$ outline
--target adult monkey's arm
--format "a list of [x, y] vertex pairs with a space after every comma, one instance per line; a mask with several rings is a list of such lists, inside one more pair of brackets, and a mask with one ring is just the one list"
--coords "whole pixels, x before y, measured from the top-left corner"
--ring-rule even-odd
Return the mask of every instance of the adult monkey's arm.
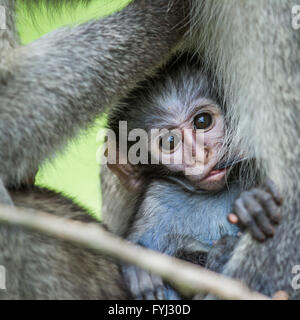
[[[140, 80], [166, 59], [183, 34], [186, 23], [184, 16], [184, 1], [172, 1], [172, 6], [166, 1], [153, 0], [149, 1], [139, 0], [130, 4], [123, 10], [105, 18], [88, 22], [74, 27], [60, 29], [44, 36], [28, 45], [12, 48], [1, 62], [5, 67], [5, 71], [0, 69], [2, 81], [0, 85], [0, 176], [6, 186], [17, 186], [27, 175], [31, 175], [42, 161], [56, 151], [67, 140], [87, 125], [108, 106], [124, 95]], [[14, 9], [7, 0], [2, 0], [2, 5], [8, 5], [7, 11]], [[11, 23], [7, 28], [15, 28]], [[0, 41], [5, 41], [4, 36]]]

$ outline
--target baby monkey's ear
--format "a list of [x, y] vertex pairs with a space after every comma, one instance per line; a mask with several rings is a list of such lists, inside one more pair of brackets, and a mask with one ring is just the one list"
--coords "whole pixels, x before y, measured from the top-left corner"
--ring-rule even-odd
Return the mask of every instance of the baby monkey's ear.
[[[137, 165], [133, 165], [128, 162], [128, 157], [115, 146], [110, 146], [108, 142], [104, 155], [107, 159], [107, 165], [110, 170], [118, 177], [121, 183], [128, 191], [133, 192], [140, 192], [142, 187], [144, 183], [144, 179], [141, 173], [141, 171]], [[115, 153], [115, 159], [113, 156], [113, 163], [109, 163], [109, 151], [112, 147], [116, 150]]]
[[134, 166], [130, 164], [107, 164], [109, 169], [117, 176], [122, 184], [131, 192], [140, 192], [142, 187], [143, 187], [144, 180], [140, 173], [140, 170], [139, 170]]
[[144, 183], [144, 179], [141, 174], [141, 170], [138, 169], [138, 167], [128, 163], [126, 164], [107, 164], [108, 168], [118, 177], [120, 181], [125, 187], [128, 191], [133, 192], [140, 192], [142, 187]]

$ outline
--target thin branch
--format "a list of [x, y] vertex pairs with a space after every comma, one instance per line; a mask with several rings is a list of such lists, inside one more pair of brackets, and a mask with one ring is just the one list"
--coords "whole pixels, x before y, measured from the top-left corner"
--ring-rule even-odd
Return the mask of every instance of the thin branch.
[[6, 223], [27, 228], [45, 234], [85, 247], [118, 259], [126, 263], [133, 264], [139, 267], [159, 275], [165, 280], [172, 283], [182, 294], [191, 296], [201, 292], [209, 292], [223, 299], [252, 300], [264, 300], [269, 298], [258, 293], [251, 291], [241, 282], [210, 271], [187, 262], [150, 250], [134, 245], [106, 231], [98, 225], [93, 223], [85, 223], [55, 216], [44, 212], [6, 206], [0, 206], [0, 223]]

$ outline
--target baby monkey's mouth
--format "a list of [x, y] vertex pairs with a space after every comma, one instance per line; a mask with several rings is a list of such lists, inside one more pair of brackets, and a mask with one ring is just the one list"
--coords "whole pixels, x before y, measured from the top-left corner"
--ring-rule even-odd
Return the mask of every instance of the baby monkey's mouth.
[[228, 159], [224, 159], [224, 158], [216, 164], [204, 178], [200, 181], [201, 185], [199, 183], [199, 188], [206, 190], [212, 190], [210, 185], [209, 187], [210, 189], [206, 186], [206, 188], [204, 184], [211, 185], [216, 185], [220, 184], [223, 179], [227, 179], [224, 177], [228, 176], [233, 168], [238, 167], [239, 164], [245, 160], [247, 160], [247, 158], [233, 157], [235, 158]]

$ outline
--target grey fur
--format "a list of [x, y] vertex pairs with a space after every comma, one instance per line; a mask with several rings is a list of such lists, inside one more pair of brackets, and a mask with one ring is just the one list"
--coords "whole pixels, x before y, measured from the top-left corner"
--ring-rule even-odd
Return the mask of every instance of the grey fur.
[[[193, 193], [183, 189], [180, 185], [172, 183], [162, 179], [157, 179], [152, 182], [147, 189], [143, 198], [144, 200], [138, 210], [136, 218], [130, 230], [128, 239], [136, 243], [149, 229], [153, 229], [153, 239], [175, 235], [179, 238], [183, 236], [190, 236], [196, 238], [202, 243], [215, 241], [226, 235], [233, 235], [237, 233], [237, 227], [228, 222], [227, 216], [232, 210], [232, 205], [234, 201], [240, 193], [241, 189], [235, 185], [230, 186], [222, 192], [211, 192]], [[177, 246], [176, 241], [163, 243], [166, 247], [159, 248], [164, 252], [175, 251], [183, 246]], [[160, 229], [164, 229], [164, 234], [159, 233]], [[166, 225], [161, 228], [162, 224]]]
[[[43, 160], [54, 155], [65, 143], [70, 138], [77, 134], [79, 130], [88, 126], [94, 118], [119, 99], [140, 80], [169, 56], [170, 50], [183, 33], [181, 22], [183, 8], [180, 1], [174, 1], [173, 6], [162, 6], [160, 1], [152, 1], [146, 6], [147, 1], [139, 1], [130, 5], [123, 10], [105, 18], [88, 22], [71, 28], [65, 28], [52, 32], [25, 46], [12, 49], [4, 62], [12, 64], [12, 76], [7, 76], [0, 84], [1, 107], [0, 128], [0, 159], [1, 165], [0, 174], [6, 186], [18, 186], [23, 179], [32, 175]], [[179, 32], [173, 32], [174, 25], [178, 25]], [[152, 59], [159, 55], [162, 60]], [[139, 63], [140, 57], [143, 57], [143, 63]], [[13, 164], [14, 170], [8, 170]], [[135, 37], [137, 33], [142, 37]], [[150, 51], [148, 45], [152, 43]], [[127, 55], [130, 50], [133, 54]]]
[[[171, 50], [178, 44], [204, 55], [208, 65], [214, 70], [218, 84], [224, 88], [226, 100], [231, 114], [233, 144], [247, 145], [259, 161], [259, 166], [280, 188], [285, 199], [282, 222], [274, 238], [263, 244], [257, 244], [247, 236], [243, 238], [232, 259], [228, 264], [225, 273], [242, 279], [253, 288], [270, 295], [277, 290], [286, 290], [292, 298], [300, 298], [299, 292], [291, 288], [291, 268], [300, 261], [299, 249], [300, 245], [300, 203], [299, 129], [300, 103], [299, 91], [300, 83], [300, 33], [291, 28], [291, 8], [295, 4], [293, 0], [201, 1], [191, 0], [191, 28], [185, 39], [184, 43], [180, 41], [186, 19], [180, 5], [186, 2], [180, 1], [139, 0], [130, 5], [121, 12], [104, 19], [93, 21], [80, 26], [51, 33], [25, 47], [14, 47], [15, 34], [13, 29], [2, 33], [3, 41], [0, 47], [8, 48], [9, 54], [1, 57], [0, 80], [1, 111], [0, 122], [0, 173], [5, 185], [18, 185], [27, 175], [31, 176], [42, 160], [54, 154], [65, 141], [84, 127], [106, 106], [110, 106], [167, 58]], [[123, 202], [115, 201], [117, 209], [103, 214], [122, 214]], [[107, 201], [118, 198], [118, 194], [105, 195]], [[119, 225], [113, 225], [113, 230], [120, 230]], [[113, 219], [116, 224], [125, 220]]]
[[13, 203], [11, 198], [8, 192], [1, 179], [0, 180], [0, 191], [2, 203], [8, 205], [13, 206]]
[[0, 47], [0, 67], [4, 67], [1, 62], [3, 57], [8, 54], [11, 49], [16, 47], [19, 41], [18, 36], [16, 31], [15, 18], [15, 0], [0, 0], [0, 6], [5, 8], [5, 14], [6, 27], [4, 30], [0, 30], [0, 40], [1, 38]]
[[[0, 290], [0, 299], [102, 299], [124, 299], [129, 297], [122, 280], [117, 265], [110, 259], [87, 249], [44, 235], [19, 228], [1, 224], [0, 229], [0, 265], [6, 267], [6, 290]], [[49, 190], [38, 188], [30, 188], [10, 193], [16, 206], [40, 210], [56, 215], [89, 223], [98, 223], [82, 208], [76, 205], [69, 199]]]
[[[224, 249], [220, 255], [220, 249], [212, 248], [212, 244], [224, 236], [237, 236], [238, 228], [227, 220], [228, 213], [232, 212], [232, 204], [243, 190], [231, 177], [226, 186], [217, 192], [199, 190], [183, 176], [176, 176], [175, 172], [163, 165], [137, 164], [134, 169], [139, 170], [144, 184], [136, 208], [134, 217], [126, 238], [130, 241], [154, 250], [213, 268], [220, 272], [234, 249], [230, 245], [230, 250]], [[159, 70], [157, 75], [148, 79], [142, 83], [117, 105], [109, 114], [108, 126], [119, 138], [119, 122], [127, 120], [128, 133], [135, 129], [142, 129], [149, 133], [151, 129], [176, 128], [184, 121], [191, 118], [195, 109], [203, 100], [217, 106], [219, 99], [208, 73], [204, 70], [200, 61], [187, 54], [173, 59], [165, 66]], [[161, 298], [174, 299], [179, 298], [176, 292], [164, 285], [161, 279], [133, 266], [124, 265], [122, 269], [127, 283], [134, 297], [146, 299]], [[218, 107], [219, 116], [223, 118], [222, 108]], [[116, 141], [120, 152], [122, 147], [120, 141]], [[208, 252], [210, 259], [207, 265], [205, 260]], [[130, 198], [134, 199], [138, 196], [133, 194]], [[213, 260], [211, 250], [213, 255], [218, 257]]]
[[[24, 181], [30, 181], [43, 160], [54, 155], [68, 139], [92, 122], [96, 115], [115, 102], [148, 73], [154, 69], [170, 55], [170, 50], [184, 32], [181, 28], [182, 4], [178, 0], [172, 7], [164, 6], [158, 1], [153, 1], [148, 8], [145, 1], [130, 5], [123, 11], [106, 18], [92, 21], [79, 26], [57, 30], [26, 46], [18, 46], [14, 20], [14, 1], [2, 1], [0, 4], [6, 6], [8, 21], [7, 30], [1, 32], [0, 95], [1, 99], [0, 114], [0, 176], [6, 186], [19, 188]], [[122, 284], [122, 280], [116, 264], [107, 258], [58, 240], [18, 228], [0, 225], [0, 264], [7, 268], [7, 290], [0, 293], [2, 299], [121, 299], [129, 296]], [[47, 191], [33, 188], [16, 192], [11, 190], [12, 199], [16, 205], [39, 209], [77, 219], [87, 219], [84, 211], [65, 198]], [[148, 42], [144, 42], [145, 37], [158, 43], [149, 52]], [[160, 32], [162, 15], [164, 27], [165, 41], [161, 42]], [[0, 201], [7, 201], [5, 189]], [[173, 34], [173, 26], [178, 24], [178, 32]], [[162, 61], [152, 58], [157, 55], [163, 57]], [[135, 38], [136, 32], [144, 36], [141, 38]], [[144, 62], [139, 64], [140, 56], [143, 56]], [[125, 55], [131, 49], [134, 55]], [[152, 13], [158, 16], [154, 19]]]
[[[291, 272], [293, 266], [300, 263], [299, 246], [300, 212], [300, 168], [299, 164], [300, 154], [300, 127], [298, 123], [300, 116], [300, 97], [299, 93], [300, 81], [300, 32], [291, 28], [291, 9], [295, 2], [289, 0], [263, 1], [236, 1], [232, 0], [224, 1], [192, 1], [192, 29], [183, 47], [189, 47], [192, 51], [196, 50], [215, 71], [217, 83], [223, 88], [232, 122], [232, 132], [229, 136], [234, 137], [232, 145], [245, 145], [253, 152], [259, 163], [259, 169], [264, 172], [279, 186], [285, 200], [282, 210], [282, 221], [274, 238], [260, 245], [247, 235], [243, 237], [232, 258], [227, 265], [225, 274], [242, 279], [252, 288], [270, 296], [278, 290], [286, 290], [291, 298], [300, 298], [299, 291], [292, 289], [291, 282], [294, 276]], [[110, 212], [105, 212], [106, 202], [111, 198], [106, 194], [103, 210], [104, 218], [112, 212], [121, 213], [122, 203], [116, 202], [117, 209], [110, 207]], [[120, 230], [115, 224], [113, 230]]]
[[[195, 22], [194, 44], [216, 68], [216, 75], [220, 84], [225, 83], [226, 99], [229, 103], [233, 121], [239, 120], [235, 137], [235, 143], [249, 146], [255, 153], [256, 158], [260, 161], [260, 166], [281, 190], [285, 200], [282, 210], [282, 221], [273, 239], [261, 244], [254, 242], [248, 235], [242, 239], [224, 273], [241, 279], [252, 288], [270, 296], [278, 290], [286, 290], [291, 298], [300, 298], [299, 291], [292, 289], [291, 282], [294, 276], [291, 272], [293, 266], [300, 263], [299, 247], [300, 243], [299, 231], [300, 227], [300, 169], [299, 165], [300, 147], [299, 137], [300, 129], [298, 122], [300, 118], [300, 96], [299, 92], [300, 82], [300, 33], [291, 28], [291, 11], [294, 1], [278, 1], [226, 1], [226, 7], [220, 1], [194, 2], [194, 19], [200, 20], [210, 18], [210, 23], [205, 29]], [[205, 36], [208, 40], [204, 46], [199, 40]]]
[[[166, 254], [201, 264], [220, 272], [232, 253], [232, 245], [229, 249], [223, 246], [221, 251], [219, 246], [211, 247], [212, 243], [225, 236], [232, 236], [237, 241], [238, 227], [230, 223], [227, 219], [228, 213], [232, 211], [232, 204], [241, 191], [241, 187], [233, 184], [224, 190], [215, 193], [209, 192], [196, 193], [188, 191], [178, 184], [162, 179], [155, 179], [146, 189], [127, 237], [129, 241]], [[150, 278], [145, 271], [140, 271], [137, 267], [124, 265], [122, 269], [127, 284], [135, 298], [152, 299], [179, 299], [178, 293], [166, 286], [163, 295], [158, 294], [162, 286], [162, 280], [157, 277], [149, 283]], [[206, 264], [207, 252], [209, 259]], [[191, 254], [191, 258], [186, 257]]]
[[130, 221], [135, 209], [138, 196], [133, 196], [131, 192], [126, 189], [126, 187], [122, 185], [116, 175], [112, 174], [111, 170], [105, 165], [101, 165], [101, 182], [102, 204], [101, 211], [102, 219], [105, 224], [110, 226], [110, 230], [117, 235], [124, 236], [128, 229]]

